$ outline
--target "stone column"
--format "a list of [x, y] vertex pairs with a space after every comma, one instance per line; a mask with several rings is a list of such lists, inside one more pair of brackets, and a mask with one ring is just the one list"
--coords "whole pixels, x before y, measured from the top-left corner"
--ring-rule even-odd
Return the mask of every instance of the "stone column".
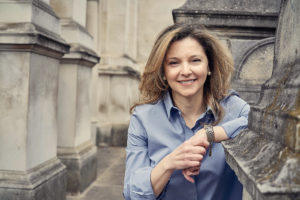
[[86, 27], [89, 33], [92, 35], [93, 39], [93, 49], [96, 51], [98, 51], [98, 28], [99, 30], [98, 23], [98, 17], [99, 9], [98, 11], [99, 5], [98, 7], [99, 1], [100, 0], [87, 0], [87, 12], [86, 23]]
[[223, 143], [225, 148], [226, 156], [227, 161], [234, 170], [244, 187], [245, 195], [244, 200], [254, 199], [271, 200], [277, 199], [284, 200], [300, 199], [300, 118], [300, 36], [300, 16], [298, 11], [300, 10], [300, 1], [296, 0], [283, 0], [281, 6], [279, 20], [275, 42], [274, 66], [271, 79], [266, 82], [262, 87], [260, 102], [253, 106], [249, 115], [249, 128], [234, 139]]
[[[265, 62], [272, 60], [272, 53], [274, 46], [274, 38], [279, 10], [280, 4], [280, 0], [268, 1], [255, 0], [251, 1], [245, 0], [225, 0], [221, 1], [215, 0], [208, 1], [204, 0], [189, 0], [180, 8], [173, 10], [173, 16], [175, 23], [185, 22], [192, 23], [199, 23], [204, 25], [209, 30], [218, 36], [231, 50], [233, 55], [235, 66], [235, 74], [234, 72], [232, 87], [239, 92], [240, 95], [252, 105], [258, 101], [262, 84], [271, 77], [271, 72], [273, 67], [272, 63], [265, 65]], [[257, 73], [254, 71], [256, 66], [263, 66]], [[249, 59], [255, 58], [255, 62]], [[247, 66], [243, 70], [241, 66]]]
[[59, 75], [58, 110], [58, 156], [62, 162], [66, 165], [68, 177], [67, 182], [67, 187], [68, 197], [80, 195], [96, 178], [97, 174], [97, 156], [96, 158], [97, 148], [92, 142], [91, 133], [90, 95], [90, 83], [92, 68], [99, 60], [97, 54], [92, 50], [93, 46], [92, 36], [86, 31], [86, 10], [87, 4], [86, 0], [82, 0], [78, 1], [74, 0], [67, 1], [51, 0], [50, 4], [61, 18], [61, 27], [62, 37], [71, 45], [70, 52], [61, 59]]
[[60, 36], [60, 27], [58, 18], [49, 5], [43, 1], [33, 0], [27, 1], [0, 1], [0, 111], [1, 115], [0, 122], [0, 198], [4, 200], [12, 199], [17, 200], [61, 200], [65, 199], [66, 189], [66, 170], [64, 166], [57, 157], [57, 103], [59, 67], [59, 61], [64, 54], [68, 52], [69, 47]]
[[[93, 39], [93, 49], [100, 55], [98, 38], [99, 36], [99, 17], [100, 15], [99, 10], [99, 0], [88, 0], [87, 3], [87, 10], [86, 25], [88, 32], [92, 35]], [[91, 112], [91, 117], [92, 139], [95, 145], [96, 144], [97, 136], [98, 117], [99, 113], [98, 108], [98, 100], [99, 92], [100, 92], [97, 86], [98, 76], [98, 72], [99, 64], [97, 64], [92, 70], [91, 83], [91, 89], [90, 94], [91, 104], [90, 108]]]
[[98, 139], [97, 143], [105, 143], [111, 145], [126, 145], [127, 131], [130, 116], [129, 111], [130, 106], [136, 99], [138, 95], [138, 90], [139, 74], [137, 70], [136, 58], [137, 11], [137, 0], [104, 0], [100, 2], [101, 6], [100, 15], [100, 28], [99, 51], [101, 51], [102, 58], [98, 71], [97, 90], [101, 92], [97, 98], [98, 119], [99, 123], [98, 127]]

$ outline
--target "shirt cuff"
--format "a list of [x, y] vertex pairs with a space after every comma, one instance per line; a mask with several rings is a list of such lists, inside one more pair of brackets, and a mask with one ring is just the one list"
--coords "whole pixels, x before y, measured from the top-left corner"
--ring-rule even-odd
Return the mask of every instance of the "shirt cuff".
[[131, 188], [130, 195], [132, 199], [139, 199], [143, 200], [147, 199], [151, 200], [156, 199], [156, 198], [153, 191], [151, 183], [151, 177], [150, 179], [152, 168], [150, 167], [146, 167], [138, 169], [134, 172], [133, 173], [130, 178], [131, 186]]
[[245, 117], [241, 117], [227, 122], [221, 125], [220, 125], [225, 131], [228, 137], [228, 138], [233, 138], [241, 132], [239, 131], [241, 131], [247, 128], [248, 124], [248, 119]]

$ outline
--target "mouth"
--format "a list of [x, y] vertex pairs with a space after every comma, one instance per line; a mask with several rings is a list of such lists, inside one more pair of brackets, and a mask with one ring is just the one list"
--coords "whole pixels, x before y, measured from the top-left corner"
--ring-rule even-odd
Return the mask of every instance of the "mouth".
[[186, 80], [178, 81], [179, 83], [184, 84], [191, 84], [197, 80], [198, 79], [189, 79], [191, 80]]

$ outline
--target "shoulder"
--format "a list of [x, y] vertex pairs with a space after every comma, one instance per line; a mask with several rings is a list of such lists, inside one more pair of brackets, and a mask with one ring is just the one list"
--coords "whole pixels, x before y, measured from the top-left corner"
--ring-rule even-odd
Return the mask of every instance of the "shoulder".
[[162, 111], [164, 108], [162, 101], [163, 100], [159, 100], [159, 101], [153, 104], [144, 104], [136, 106], [133, 112], [133, 115], [140, 117], [141, 117], [153, 114], [154, 113]]
[[154, 120], [162, 117], [164, 112], [164, 108], [163, 104], [160, 99], [157, 103], [151, 104], [144, 104], [136, 106], [134, 109], [130, 119], [129, 130], [129, 131], [134, 132], [141, 132], [141, 130], [147, 130], [147, 127], [151, 126], [151, 125], [157, 121]]

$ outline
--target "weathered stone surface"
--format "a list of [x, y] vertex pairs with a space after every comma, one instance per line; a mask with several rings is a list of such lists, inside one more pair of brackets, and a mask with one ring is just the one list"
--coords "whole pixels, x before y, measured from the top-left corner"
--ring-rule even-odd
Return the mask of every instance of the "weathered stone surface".
[[99, 73], [98, 88], [102, 91], [98, 98], [99, 112], [99, 129], [98, 144], [105, 143], [111, 145], [126, 145], [127, 129], [129, 123], [130, 117], [129, 111], [130, 107], [138, 98], [139, 92], [138, 88], [139, 78], [139, 73], [135, 70], [130, 67], [124, 66], [126, 67], [110, 68], [100, 68]]
[[125, 171], [125, 165], [126, 153], [124, 147], [99, 147], [98, 150], [98, 177], [94, 184], [86, 191], [80, 200], [98, 200], [102, 199], [109, 200], [118, 200], [124, 199], [122, 192], [123, 190], [124, 175]]
[[240, 1], [238, 0], [230, 1], [232, 0], [224, 0], [220, 1], [216, 0], [209, 1], [201, 0], [187, 0], [187, 2], [180, 8], [173, 10], [173, 18], [176, 23], [187, 22], [196, 22], [204, 25], [213, 31], [229, 37], [244, 38], [261, 38], [273, 36], [275, 28], [277, 24], [277, 18], [280, 4], [280, 0], [272, 1], [253, 0], [249, 1], [245, 0]]
[[[2, 116], [0, 120], [0, 193], [1, 199], [32, 199], [36, 200], [41, 199], [65, 199], [65, 167], [56, 159], [57, 147], [57, 120], [56, 116], [58, 83], [58, 73], [59, 59], [69, 50], [69, 46], [65, 42], [59, 35], [60, 31], [59, 20], [49, 5], [45, 1], [30, 0], [28, 1], [0, 1], [0, 112]], [[52, 190], [58, 191], [54, 194]]]
[[58, 155], [63, 164], [66, 165], [67, 171], [67, 191], [69, 196], [75, 195], [75, 196], [80, 194], [96, 179], [97, 175], [97, 149], [92, 143], [88, 143], [76, 148], [58, 148]]
[[253, 43], [247, 50], [247, 51], [242, 54], [238, 55], [235, 53], [236, 57], [239, 61], [236, 65], [235, 76], [234, 74], [232, 85], [233, 89], [239, 92], [240, 96], [247, 101], [250, 105], [257, 103], [260, 97], [261, 85], [271, 77], [273, 68], [274, 48], [274, 43], [275, 39], [273, 37], [267, 38]]
[[281, 199], [285, 200], [300, 199], [300, 183], [299, 126], [300, 120], [299, 116], [300, 74], [300, 56], [299, 52], [300, 48], [300, 15], [297, 13], [300, 8], [300, 2], [296, 0], [282, 0], [280, 16], [276, 37], [274, 61], [274, 67], [271, 79], [266, 82], [262, 87], [262, 95], [258, 103], [252, 107], [249, 117], [249, 128], [233, 140], [224, 142], [227, 157], [227, 161], [234, 170], [250, 196], [254, 199]]
[[51, 200], [55, 199], [60, 200], [64, 200], [66, 193], [66, 169], [64, 165], [62, 165], [60, 161], [56, 159], [46, 163], [38, 167], [31, 170], [27, 173], [23, 173], [10, 171], [0, 171], [0, 194], [1, 200]]
[[69, 19], [79, 24], [83, 27], [87, 26], [86, 25], [86, 15], [87, 1], [65, 0], [67, 1], [54, 0], [50, 0], [50, 5], [61, 19]]
[[1, 1], [0, 14], [0, 23], [12, 24], [21, 23], [30, 23], [54, 33], [59, 34], [60, 32], [59, 19], [52, 9], [48, 4], [43, 1], [37, 0], [29, 0], [21, 2], [15, 1]]

